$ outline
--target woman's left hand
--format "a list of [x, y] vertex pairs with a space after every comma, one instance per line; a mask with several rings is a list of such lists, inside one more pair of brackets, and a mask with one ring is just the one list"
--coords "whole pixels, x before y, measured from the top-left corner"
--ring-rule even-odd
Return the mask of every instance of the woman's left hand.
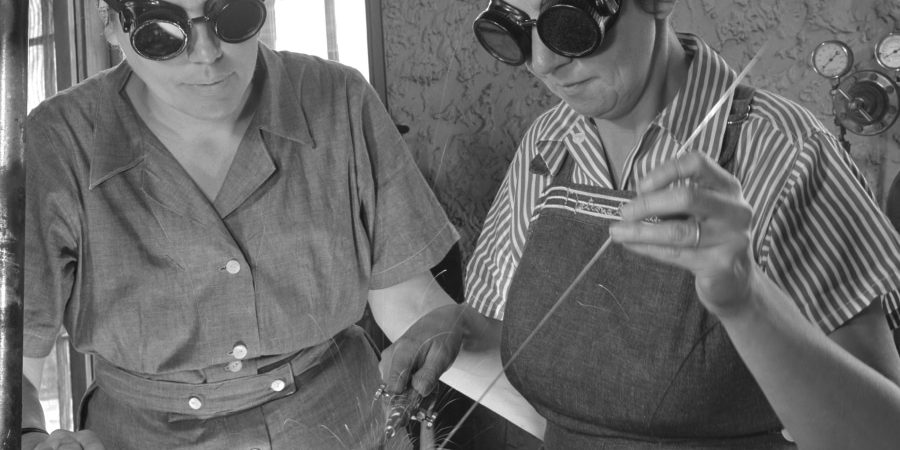
[[743, 197], [741, 186], [737, 179], [700, 152], [689, 152], [679, 158], [666, 162], [647, 175], [638, 185], [638, 196], [622, 207], [623, 221], [610, 227], [610, 231], [613, 241], [623, 244], [627, 249], [663, 262], [682, 267], [694, 273], [698, 297], [710, 311], [720, 317], [737, 313], [749, 298], [749, 287], [754, 265], [750, 249], [751, 242], [750, 229], [753, 212], [751, 206]]

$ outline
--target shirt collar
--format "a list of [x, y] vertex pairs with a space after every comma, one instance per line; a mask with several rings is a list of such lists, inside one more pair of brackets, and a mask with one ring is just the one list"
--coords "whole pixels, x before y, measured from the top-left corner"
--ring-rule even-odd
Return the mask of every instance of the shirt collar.
[[[100, 75], [98, 99], [94, 117], [98, 118], [93, 133], [93, 144], [90, 174], [90, 190], [109, 178], [138, 165], [146, 156], [148, 147], [144, 144], [151, 138], [144, 133], [149, 133], [139, 119], [125, 92], [126, 83], [133, 72], [124, 60], [117, 66]], [[307, 118], [295, 89], [284, 65], [276, 53], [261, 44], [255, 76], [261, 78], [260, 98], [250, 129], [260, 129], [287, 139], [314, 146]]]
[[143, 127], [124, 91], [127, 81], [133, 72], [124, 60], [117, 66], [99, 75], [96, 108], [93, 115], [96, 119], [93, 132], [90, 173], [90, 190], [116, 174], [136, 166], [146, 155], [143, 144]]
[[[691, 60], [685, 84], [677, 93], [670, 104], [663, 109], [652, 123], [671, 135], [679, 145], [687, 140], [718, 100], [726, 91], [736, 75], [723, 58], [714, 52], [708, 45], [695, 35], [679, 33], [678, 38]], [[579, 137], [591, 133], [593, 126], [589, 118], [575, 112], [565, 102], [561, 102], [548, 113], [548, 119], [536, 133], [537, 153], [546, 165], [549, 173], [555, 175], [561, 167], [566, 152]], [[691, 148], [721, 149], [724, 127], [712, 126], [726, 121], [730, 108], [730, 98], [718, 111], [692, 144]]]

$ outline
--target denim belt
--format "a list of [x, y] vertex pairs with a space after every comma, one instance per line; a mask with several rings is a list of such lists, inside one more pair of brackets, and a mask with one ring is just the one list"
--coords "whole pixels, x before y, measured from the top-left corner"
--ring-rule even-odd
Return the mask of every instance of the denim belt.
[[170, 420], [211, 418], [259, 406], [273, 400], [289, 396], [297, 391], [296, 377], [316, 367], [320, 361], [339, 349], [342, 341], [364, 331], [354, 326], [343, 331], [333, 338], [315, 346], [302, 350], [283, 363], [263, 373], [222, 381], [207, 383], [186, 383], [149, 379], [114, 366], [100, 358], [95, 358], [95, 384], [110, 395], [139, 408], [172, 414]]

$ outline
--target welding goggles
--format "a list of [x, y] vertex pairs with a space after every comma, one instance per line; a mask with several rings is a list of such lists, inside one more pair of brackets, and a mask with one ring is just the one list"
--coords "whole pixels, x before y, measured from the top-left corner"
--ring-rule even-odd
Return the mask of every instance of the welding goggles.
[[542, 2], [541, 10], [536, 20], [529, 18], [527, 14], [502, 0], [491, 0], [489, 6], [474, 20], [474, 32], [481, 45], [494, 57], [502, 62], [512, 65], [520, 65], [530, 57], [531, 43], [531, 27], [535, 26], [542, 42], [552, 51], [560, 55], [573, 58], [587, 56], [599, 47], [606, 33], [614, 23], [619, 11], [621, 0], [552, 0]]
[[190, 40], [193, 24], [208, 22], [216, 36], [223, 42], [232, 43], [244, 42], [257, 34], [265, 22], [267, 13], [264, 0], [208, 0], [205, 5], [203, 17], [190, 18], [184, 9], [174, 4], [159, 0], [104, 0], [112, 9], [119, 13], [124, 32], [129, 33], [132, 47], [138, 55], [148, 59], [160, 61], [174, 58], [184, 51]]

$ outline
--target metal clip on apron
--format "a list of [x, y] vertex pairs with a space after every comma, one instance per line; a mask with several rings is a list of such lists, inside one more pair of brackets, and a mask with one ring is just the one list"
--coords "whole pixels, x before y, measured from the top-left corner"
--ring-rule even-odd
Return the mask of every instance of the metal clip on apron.
[[[708, 313], [697, 298], [691, 273], [629, 252], [614, 244], [507, 370], [509, 379], [548, 421], [545, 442], [546, 449], [670, 448], [794, 448], [780, 436], [781, 424], [716, 318]], [[609, 212], [635, 194], [572, 184], [573, 161], [568, 158], [544, 199], [540, 215], [532, 224], [525, 250], [509, 291], [503, 329], [502, 354], [504, 364], [608, 236]], [[753, 89], [740, 86], [736, 92], [719, 162], [730, 171], [741, 126], [748, 116]]]

